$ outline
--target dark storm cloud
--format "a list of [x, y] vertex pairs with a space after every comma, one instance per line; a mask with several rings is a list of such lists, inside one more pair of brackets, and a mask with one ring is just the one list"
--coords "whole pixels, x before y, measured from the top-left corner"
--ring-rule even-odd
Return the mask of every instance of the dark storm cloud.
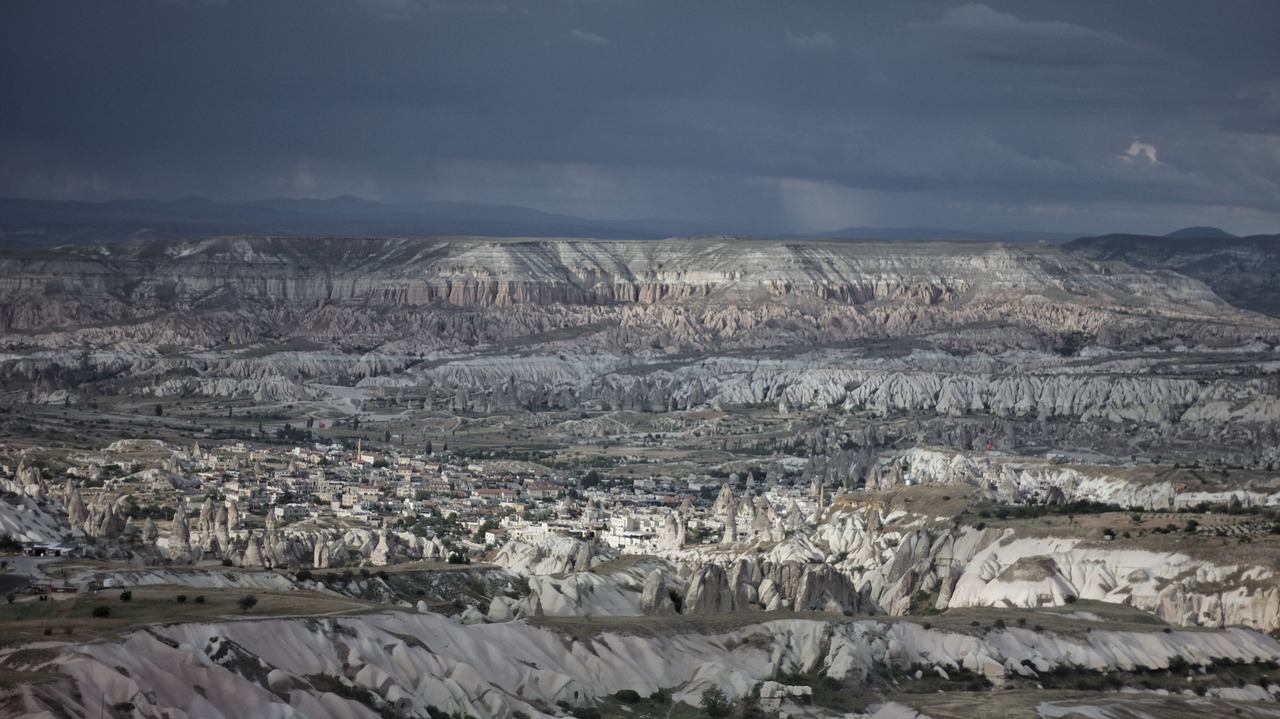
[[1024, 21], [1011, 14], [999, 12], [981, 3], [970, 3], [947, 11], [936, 21], [925, 24], [939, 44], [955, 48], [958, 52], [970, 58], [1023, 65], [1046, 65], [1089, 66], [1130, 59], [1139, 59], [1147, 52], [1116, 34], [1097, 30], [1061, 21]]
[[[1264, 0], [1218, 5], [1176, 0], [1153, 7], [1111, 2], [708, 2], [616, 0], [366, 0], [359, 2], [8, 2], [0, 36], [0, 194], [79, 199], [200, 194], [218, 199], [349, 194], [398, 201], [445, 199], [522, 204], [597, 217], [662, 215], [770, 229], [815, 229], [843, 224], [954, 224], [982, 228], [1169, 230], [1169, 223], [1221, 224], [1237, 232], [1275, 230], [1280, 209], [1280, 52], [1268, 34], [1280, 24], [1280, 5]], [[1136, 143], [1152, 147], [1155, 158], [1127, 152]]]

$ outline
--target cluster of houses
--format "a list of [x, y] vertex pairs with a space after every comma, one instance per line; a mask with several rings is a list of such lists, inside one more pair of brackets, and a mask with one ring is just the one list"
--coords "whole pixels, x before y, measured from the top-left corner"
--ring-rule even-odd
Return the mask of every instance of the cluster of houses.
[[[410, 524], [423, 517], [454, 517], [461, 532], [478, 544], [498, 545], [514, 537], [536, 543], [552, 533], [595, 539], [625, 551], [649, 552], [692, 541], [722, 541], [726, 525], [735, 529], [737, 539], [750, 532], [752, 516], [770, 506], [777, 515], [798, 511], [811, 516], [820, 500], [808, 487], [768, 486], [751, 500], [734, 503], [735, 517], [727, 516], [724, 478], [690, 476], [684, 479], [653, 477], [619, 483], [606, 481], [585, 489], [578, 476], [556, 472], [539, 475], [511, 472], [505, 462], [457, 462], [440, 455], [407, 454], [325, 445], [284, 449], [250, 447], [237, 443], [203, 449], [196, 445], [187, 457], [206, 488], [212, 488], [252, 511], [273, 511], [277, 520], [285, 523], [312, 518], [339, 518], [373, 523], [404, 518]], [[719, 495], [714, 505], [707, 497]]]
[[[758, 536], [783, 525], [782, 517], [812, 516], [821, 502], [811, 489], [779, 485], [752, 487], [738, 498], [721, 477], [688, 475], [684, 478], [654, 477], [622, 481], [582, 481], [572, 474], [553, 471], [537, 474], [511, 470], [513, 463], [458, 460], [449, 455], [407, 454], [320, 444], [289, 448], [257, 447], [231, 442], [203, 447], [198, 443], [178, 451], [157, 451], [147, 460], [122, 460], [119, 467], [98, 466], [90, 476], [73, 470], [109, 495], [131, 494], [146, 503], [146, 493], [137, 491], [138, 477], [150, 472], [158, 488], [173, 485], [180, 493], [177, 506], [196, 506], [214, 493], [252, 515], [272, 514], [274, 522], [283, 526], [306, 520], [375, 525], [413, 526], [425, 521], [434, 533], [452, 532], [472, 546], [499, 545], [514, 537], [537, 544], [552, 533], [594, 539], [627, 552], [652, 552], [693, 543]], [[155, 490], [151, 507], [175, 507], [171, 491]], [[32, 551], [71, 552], [70, 547], [41, 547]]]

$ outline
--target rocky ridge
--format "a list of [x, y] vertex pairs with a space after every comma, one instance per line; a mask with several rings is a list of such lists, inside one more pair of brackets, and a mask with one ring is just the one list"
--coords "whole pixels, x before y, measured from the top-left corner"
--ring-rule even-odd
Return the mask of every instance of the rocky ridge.
[[[463, 627], [439, 615], [386, 614], [359, 618], [259, 621], [154, 627], [125, 636], [119, 641], [78, 646], [58, 666], [68, 679], [20, 688], [15, 697], [27, 717], [54, 717], [54, 706], [90, 715], [105, 706], [129, 704], [144, 716], [216, 717], [374, 717], [380, 708], [424, 717], [428, 708], [474, 716], [552, 716], [550, 705], [590, 706], [621, 689], [633, 689], [643, 696], [665, 689], [677, 700], [696, 703], [704, 688], [719, 687], [731, 698], [758, 692], [761, 684], [790, 673], [812, 673], [835, 682], [872, 683], [895, 677], [907, 682], [922, 669], [940, 674], [965, 672], [995, 681], [1052, 674], [1060, 666], [1076, 671], [1160, 670], [1178, 663], [1192, 667], [1219, 662], [1275, 661], [1280, 654], [1276, 641], [1248, 630], [1184, 633], [1094, 631], [1071, 635], [1012, 628], [967, 634], [933, 630], [908, 622], [780, 620], [755, 623], [725, 632], [642, 635], [604, 631], [588, 638], [574, 638], [519, 622], [487, 627]], [[1269, 699], [1280, 686], [1257, 685], [1218, 690], [1231, 699]], [[893, 717], [894, 704], [870, 709], [869, 716]], [[336, 693], [335, 686], [353, 687], [359, 691]]]
[[[0, 252], [0, 397], [8, 402], [87, 407], [104, 397], [205, 403], [233, 399], [263, 404], [301, 404], [328, 416], [359, 415], [366, 401], [385, 398], [397, 412], [442, 410], [506, 416], [547, 410], [672, 412], [766, 403], [794, 412], [840, 410], [885, 420], [923, 412], [939, 421], [901, 429], [926, 442], [958, 430], [953, 418], [993, 418], [995, 433], [1012, 437], [1042, 435], [1042, 444], [1074, 444], [1098, 426], [1134, 426], [1131, 444], [1170, 454], [1205, 437], [1224, 462], [1246, 465], [1275, 462], [1265, 435], [1280, 421], [1280, 321], [1233, 309], [1198, 282], [1179, 275], [1084, 259], [1052, 246], [954, 242], [774, 241], [710, 237], [641, 243], [562, 240], [223, 238]], [[565, 424], [565, 439], [599, 432], [588, 423]], [[1114, 431], [1088, 437], [1114, 442]]]
[[[1213, 233], [1211, 228], [1188, 228], [1188, 232], [1173, 236], [1159, 237], [1119, 234], [1077, 239], [1064, 247], [1071, 252], [1094, 261], [1121, 262], [1139, 268], [1169, 270], [1202, 281], [1226, 300], [1239, 307], [1274, 315], [1280, 312], [1280, 296], [1275, 292], [1280, 280], [1280, 235], [1258, 235], [1240, 238]], [[1211, 230], [1202, 236], [1196, 229]]]

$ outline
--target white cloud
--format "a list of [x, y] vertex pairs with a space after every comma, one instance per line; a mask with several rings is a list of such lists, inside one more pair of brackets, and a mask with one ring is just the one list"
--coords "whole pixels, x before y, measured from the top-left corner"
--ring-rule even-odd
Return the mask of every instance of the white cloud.
[[786, 37], [787, 43], [795, 47], [806, 49], [824, 49], [836, 47], [836, 42], [834, 38], [830, 33], [823, 31], [815, 32], [811, 34], [795, 33], [788, 31]]
[[570, 31], [569, 35], [572, 39], [593, 44], [602, 45], [609, 44], [609, 39], [605, 37], [595, 34], [586, 32], [576, 28]]
[[1145, 157], [1151, 166], [1161, 164], [1157, 158], [1157, 151], [1154, 145], [1134, 140], [1130, 146], [1120, 158], [1128, 163], [1133, 163], [1138, 157]]

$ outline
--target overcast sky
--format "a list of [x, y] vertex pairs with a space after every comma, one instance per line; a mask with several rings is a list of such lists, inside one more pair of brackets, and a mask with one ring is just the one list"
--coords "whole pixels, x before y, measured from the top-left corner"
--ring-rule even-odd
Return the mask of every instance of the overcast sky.
[[1164, 233], [1186, 225], [1215, 225], [1240, 234], [1280, 231], [1280, 3], [1275, 0], [1033, 0], [943, 1], [559, 0], [135, 1], [0, 0], [0, 195], [47, 199], [329, 197], [344, 194], [397, 203], [441, 199], [525, 206], [593, 218], [661, 217], [709, 222], [761, 232], [825, 230], [848, 226], [936, 226], [962, 229]]

